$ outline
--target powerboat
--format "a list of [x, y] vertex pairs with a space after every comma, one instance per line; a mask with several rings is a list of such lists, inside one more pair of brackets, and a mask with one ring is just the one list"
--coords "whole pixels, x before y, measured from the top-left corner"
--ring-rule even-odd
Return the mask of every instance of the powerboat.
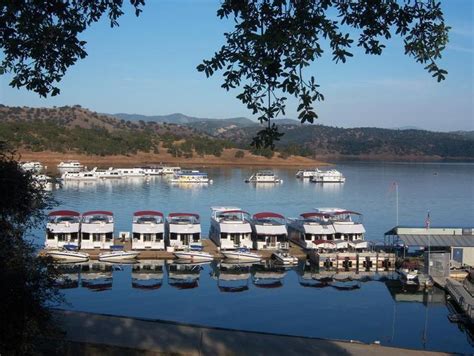
[[123, 250], [123, 246], [119, 245], [113, 245], [109, 248], [112, 249], [109, 251], [100, 253], [98, 256], [99, 261], [106, 262], [117, 262], [131, 260], [137, 258], [140, 253], [141, 252], [133, 251], [125, 251]]
[[51, 191], [57, 186], [54, 179], [46, 175], [42, 174], [36, 174], [36, 173], [32, 175], [33, 181], [36, 187], [44, 191]]
[[70, 160], [68, 161], [64, 161], [60, 162], [57, 166], [58, 170], [64, 172], [78, 172], [84, 169], [84, 167], [79, 161], [75, 160]]
[[164, 231], [164, 225], [163, 214], [158, 211], [145, 210], [147, 211], [138, 211], [134, 213], [132, 227], [132, 249], [140, 249], [161, 250], [165, 250]]
[[26, 162], [20, 163], [21, 168], [25, 171], [27, 171], [35, 173], [39, 173], [45, 168], [40, 162], [34, 161], [30, 161]]
[[272, 256], [278, 263], [286, 265], [293, 265], [298, 263], [298, 259], [294, 256], [285, 251], [277, 251], [273, 252]]
[[82, 249], [92, 249], [96, 248], [105, 249], [109, 249], [113, 245], [114, 236], [113, 238], [114, 228], [114, 217], [112, 212], [108, 211], [99, 211], [89, 211], [82, 214], [81, 227], [81, 238], [80, 245]]
[[253, 234], [252, 232], [253, 248], [259, 250], [265, 249], [270, 250], [288, 249], [289, 245], [288, 240], [288, 235], [285, 217], [279, 214], [268, 212], [259, 212], [261, 213], [254, 214], [252, 218], [252, 226]]
[[235, 250], [221, 250], [221, 252], [224, 256], [226, 258], [231, 260], [242, 261], [258, 261], [262, 260], [262, 256], [260, 254], [252, 252], [247, 248], [239, 248]]
[[78, 247], [79, 243], [80, 219], [80, 213], [69, 210], [57, 210], [49, 213], [46, 229], [45, 249], [56, 249], [61, 248], [65, 245], [73, 245]]
[[245, 248], [250, 248], [253, 246], [252, 237], [252, 230], [250, 214], [237, 207], [227, 207], [211, 207], [211, 224], [209, 234], [210, 239], [222, 250], [234, 249], [242, 247]]
[[332, 170], [320, 171], [322, 170], [316, 170], [314, 175], [311, 178], [311, 182], [316, 183], [344, 183], [346, 179], [341, 172], [338, 171], [334, 169], [330, 169]]
[[192, 245], [201, 245], [201, 226], [199, 216], [198, 214], [190, 213], [170, 213], [166, 219], [165, 232], [167, 246], [177, 250], [180, 250], [188, 248]]
[[192, 171], [181, 171], [176, 173], [170, 181], [171, 183], [184, 184], [202, 184], [213, 183], [212, 179], [209, 179], [207, 173], [196, 171], [198, 170], [194, 170]]
[[211, 261], [215, 258], [210, 253], [204, 252], [202, 246], [198, 245], [197, 246], [191, 245], [189, 249], [186, 249], [182, 251], [175, 251], [174, 254], [178, 259], [180, 259], [192, 261]]
[[259, 172], [252, 174], [249, 178], [244, 181], [247, 183], [283, 183], [283, 180], [279, 178], [271, 171], [259, 171]]
[[62, 249], [47, 250], [45, 253], [46, 255], [51, 257], [55, 260], [65, 262], [87, 262], [89, 259], [89, 254], [87, 253], [77, 251], [77, 246], [73, 245], [64, 245]]

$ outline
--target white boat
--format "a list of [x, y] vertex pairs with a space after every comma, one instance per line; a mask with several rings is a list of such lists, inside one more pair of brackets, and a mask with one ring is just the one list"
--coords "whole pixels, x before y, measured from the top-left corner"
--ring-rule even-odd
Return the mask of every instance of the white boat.
[[279, 178], [271, 171], [259, 171], [259, 172], [252, 174], [249, 178], [244, 181], [247, 183], [283, 183], [283, 180]]
[[59, 186], [54, 181], [54, 179], [46, 175], [42, 174], [38, 174], [34, 173], [32, 177], [34, 181], [35, 186], [40, 189], [44, 191], [52, 191], [55, 187]]
[[318, 183], [344, 183], [346, 179], [341, 172], [338, 171], [334, 169], [323, 171], [318, 169], [315, 173], [311, 178], [311, 182]]
[[211, 261], [215, 258], [209, 253], [205, 252], [202, 250], [202, 246], [199, 245], [195, 246], [191, 245], [191, 247], [182, 251], [175, 251], [174, 254], [178, 259], [182, 259], [192, 261]]
[[61, 248], [65, 245], [75, 245], [77, 248], [79, 244], [80, 218], [80, 214], [78, 212], [67, 210], [57, 210], [49, 213], [46, 228], [45, 248], [50, 249], [56, 249]]
[[163, 173], [163, 168], [159, 166], [143, 166], [145, 167], [140, 167], [145, 173], [147, 175], [153, 176], [162, 175]]
[[120, 179], [123, 177], [120, 171], [111, 167], [107, 168], [109, 169], [102, 169], [94, 168], [93, 170], [94, 174], [95, 172], [96, 178], [103, 179]]
[[75, 160], [71, 160], [67, 161], [61, 162], [57, 165], [58, 170], [65, 172], [78, 172], [84, 169], [84, 167], [79, 161]]
[[39, 162], [35, 161], [27, 161], [29, 162], [24, 162], [20, 164], [21, 168], [25, 171], [29, 171], [38, 173], [42, 171], [45, 167]]
[[262, 260], [262, 256], [260, 254], [251, 252], [248, 248], [240, 248], [236, 250], [221, 250], [221, 252], [224, 256], [224, 257], [232, 260], [243, 261], [258, 261]]
[[296, 264], [298, 263], [298, 259], [294, 256], [285, 251], [275, 251], [277, 252], [273, 252], [272, 257], [278, 262], [285, 265], [291, 265]]
[[207, 173], [200, 172], [196, 170], [191, 170], [193, 171], [181, 171], [175, 174], [172, 179], [170, 179], [171, 184], [172, 183], [184, 184], [195, 183], [204, 183], [204, 184], [213, 182], [210, 178], [209, 180]]
[[166, 243], [169, 247], [180, 250], [188, 248], [192, 245], [201, 245], [201, 226], [198, 214], [188, 213], [170, 213], [166, 219], [165, 232]]
[[72, 172], [66, 172], [62, 174], [61, 179], [64, 181], [69, 181], [73, 180], [82, 181], [95, 181], [97, 180], [97, 176], [94, 169], [90, 171]]
[[221, 249], [235, 249], [241, 247], [252, 248], [253, 244], [252, 239], [252, 231], [250, 214], [237, 207], [222, 207], [211, 207], [211, 224], [209, 234], [210, 239]]
[[134, 213], [132, 227], [132, 249], [140, 249], [161, 250], [165, 250], [164, 227], [163, 215], [161, 212], [148, 210], [149, 211], [138, 211]]
[[297, 171], [296, 176], [296, 178], [305, 179], [309, 179], [320, 172], [321, 172], [320, 170], [316, 168], [317, 169], [301, 170]]
[[289, 245], [288, 240], [288, 235], [285, 217], [279, 214], [268, 212], [259, 212], [261, 213], [254, 214], [252, 218], [252, 228], [253, 232], [252, 236], [253, 244], [253, 248], [258, 250], [265, 249], [272, 249], [277, 250], [284, 249], [288, 249]]
[[418, 270], [416, 267], [408, 265], [402, 265], [402, 267], [398, 269], [398, 272], [401, 276], [404, 282], [408, 284], [418, 284]]
[[103, 252], [98, 255], [98, 257], [99, 261], [106, 262], [117, 262], [129, 260], [133, 260], [133, 259], [137, 258], [140, 253], [141, 252], [133, 251], [125, 251], [123, 250], [123, 246], [113, 246], [115, 245], [111, 246], [111, 251]]
[[108, 249], [113, 245], [114, 221], [113, 213], [109, 211], [89, 211], [82, 214], [81, 225], [81, 238], [80, 245], [82, 249], [93, 249], [95, 248]]
[[[317, 208], [316, 211], [320, 213], [328, 215], [334, 229], [334, 242], [339, 245], [336, 247], [339, 249], [348, 247], [352, 242], [352, 247], [356, 246], [360, 249], [364, 248], [362, 242], [365, 242], [365, 233], [366, 231], [362, 223], [362, 214], [357, 212], [338, 208]], [[347, 245], [343, 246], [341, 241], [345, 241]]]
[[87, 253], [77, 251], [77, 246], [73, 245], [72, 246], [68, 245], [64, 245], [62, 249], [47, 250], [45, 253], [49, 256], [58, 261], [69, 262], [87, 262], [89, 259], [89, 254]]
[[147, 175], [143, 169], [141, 168], [118, 168], [116, 169], [124, 178], [131, 177], [146, 177]]
[[289, 219], [288, 230], [290, 240], [291, 240], [305, 249], [313, 249], [317, 248], [316, 241], [325, 240], [333, 240], [335, 231], [329, 218], [331, 217], [327, 214], [316, 212], [301, 213], [298, 219]]
[[180, 172], [181, 171], [181, 167], [173, 167], [163, 166], [162, 169], [162, 173], [160, 174], [167, 175], [173, 175]]

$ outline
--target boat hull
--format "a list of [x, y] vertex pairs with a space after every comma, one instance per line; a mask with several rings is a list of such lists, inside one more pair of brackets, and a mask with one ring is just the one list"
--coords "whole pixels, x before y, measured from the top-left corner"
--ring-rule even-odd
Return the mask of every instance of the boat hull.
[[211, 261], [214, 259], [213, 256], [207, 253], [184, 252], [174, 252], [174, 254], [177, 258], [182, 260], [197, 261]]
[[45, 253], [51, 257], [55, 260], [59, 261], [76, 262], [87, 262], [89, 259], [89, 255], [84, 253], [75, 253], [73, 254], [65, 252], [57, 251], [49, 251]]
[[234, 251], [221, 251], [221, 252], [225, 257], [226, 258], [233, 260], [244, 261], [260, 261], [262, 258], [262, 256], [256, 254], [250, 253], [241, 253]]
[[125, 252], [127, 253], [115, 254], [111, 253], [99, 254], [99, 258], [98, 256], [99, 261], [109, 262], [120, 261], [132, 260], [136, 258], [139, 254], [139, 252]]

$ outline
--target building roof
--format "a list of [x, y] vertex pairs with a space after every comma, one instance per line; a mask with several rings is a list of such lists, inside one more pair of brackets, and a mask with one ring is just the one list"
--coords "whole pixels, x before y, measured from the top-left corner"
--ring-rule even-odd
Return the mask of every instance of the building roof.
[[427, 246], [429, 245], [433, 247], [474, 247], [474, 235], [436, 235], [432, 234], [428, 235], [423, 235], [407, 234], [405, 235], [397, 235], [404, 244], [408, 246]]

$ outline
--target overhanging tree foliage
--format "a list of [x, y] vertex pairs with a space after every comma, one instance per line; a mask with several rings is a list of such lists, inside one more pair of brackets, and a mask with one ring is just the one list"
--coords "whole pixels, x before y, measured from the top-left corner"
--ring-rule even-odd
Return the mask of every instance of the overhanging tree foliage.
[[[448, 41], [448, 28], [445, 24], [439, 0], [223, 0], [217, 14], [221, 18], [232, 18], [235, 22], [234, 30], [225, 34], [226, 43], [211, 59], [205, 60], [196, 68], [211, 77], [217, 70], [224, 70], [224, 82], [221, 86], [227, 90], [240, 87], [244, 90], [237, 96], [267, 127], [259, 132], [252, 142], [257, 147], [272, 147], [282, 135], [271, 119], [285, 112], [287, 94], [295, 97], [300, 101], [297, 109], [301, 122], [313, 122], [317, 118], [314, 103], [325, 99], [314, 77], [305, 77], [304, 71], [311, 63], [323, 55], [323, 42], [328, 44], [334, 61], [343, 63], [352, 56], [351, 47], [355, 43], [369, 54], [381, 55], [385, 46], [384, 41], [397, 34], [404, 40], [405, 53], [420, 63], [439, 81], [443, 80], [447, 72], [439, 67], [437, 62]], [[85, 48], [86, 42], [79, 39], [81, 33], [104, 15], [108, 16], [112, 27], [118, 25], [118, 19], [124, 12], [124, 0], [41, 0], [19, 1], [0, 0], [0, 47], [5, 55], [0, 65], [0, 73], [8, 72], [14, 74], [10, 85], [17, 88], [24, 87], [43, 96], [60, 94], [56, 84], [61, 80], [68, 68], [87, 55]], [[145, 0], [128, 0], [138, 17], [142, 10]]]
[[439, 1], [430, 0], [244, 0], [225, 0], [216, 14], [221, 18], [233, 18], [235, 25], [233, 31], [225, 34], [226, 43], [210, 60], [205, 60], [196, 68], [208, 77], [222, 69], [224, 80], [222, 87], [227, 90], [240, 87], [244, 90], [236, 97], [253, 112], [261, 123], [267, 122], [267, 127], [258, 132], [252, 144], [258, 147], [274, 147], [274, 143], [282, 136], [277, 127], [270, 119], [285, 113], [287, 94], [295, 97], [300, 101], [297, 109], [301, 122], [313, 122], [318, 117], [314, 108], [314, 102], [325, 100], [314, 77], [305, 77], [303, 70], [323, 54], [323, 42], [329, 45], [333, 61], [343, 63], [352, 55], [351, 48], [357, 36], [357, 46], [363, 48], [366, 54], [380, 55], [385, 47], [384, 40], [390, 39], [394, 33], [404, 40], [405, 54], [411, 56], [439, 81], [444, 80], [447, 72], [439, 67], [436, 62], [448, 41], [448, 28], [445, 24]]

